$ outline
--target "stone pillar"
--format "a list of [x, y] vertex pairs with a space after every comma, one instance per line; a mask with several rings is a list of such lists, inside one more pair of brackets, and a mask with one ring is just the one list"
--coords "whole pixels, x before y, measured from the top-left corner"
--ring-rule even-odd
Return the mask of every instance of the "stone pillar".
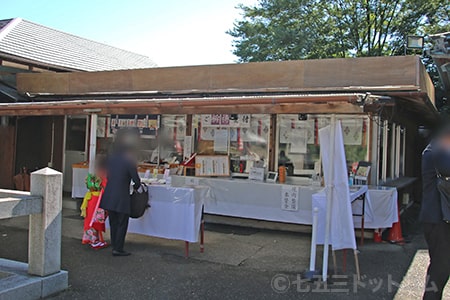
[[28, 267], [28, 273], [32, 275], [45, 276], [59, 272], [61, 265], [61, 235], [62, 213], [62, 173], [49, 168], [45, 168], [31, 173], [31, 195], [41, 196], [43, 199], [41, 214], [30, 215], [29, 234]]

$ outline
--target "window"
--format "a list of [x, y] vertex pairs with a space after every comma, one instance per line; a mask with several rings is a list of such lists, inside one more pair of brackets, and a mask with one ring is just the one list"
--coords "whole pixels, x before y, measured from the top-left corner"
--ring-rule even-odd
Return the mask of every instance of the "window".
[[[289, 175], [308, 176], [319, 173], [320, 167], [320, 146], [318, 132], [321, 128], [325, 127], [330, 124], [331, 120], [330, 115], [318, 115], [288, 114], [278, 116], [278, 129], [277, 138], [278, 142], [277, 157], [277, 166], [285, 165]], [[353, 163], [368, 160], [368, 131], [369, 121], [366, 116], [356, 115], [338, 115], [335, 119], [341, 121], [347, 162], [350, 168]]]
[[379, 161], [379, 169], [380, 171], [378, 175], [379, 181], [383, 182], [404, 176], [405, 172], [405, 157], [406, 151], [405, 147], [406, 137], [406, 129], [400, 125], [395, 123], [389, 123], [386, 119], [383, 122], [379, 124], [380, 150], [378, 154], [380, 158]]
[[244, 174], [248, 174], [251, 168], [257, 164], [262, 166], [267, 167], [269, 150], [268, 145], [270, 130], [270, 115], [264, 114], [203, 114], [203, 115], [193, 115], [193, 131], [196, 137], [195, 148], [194, 152], [201, 154], [222, 154], [230, 156], [230, 164], [232, 175]]

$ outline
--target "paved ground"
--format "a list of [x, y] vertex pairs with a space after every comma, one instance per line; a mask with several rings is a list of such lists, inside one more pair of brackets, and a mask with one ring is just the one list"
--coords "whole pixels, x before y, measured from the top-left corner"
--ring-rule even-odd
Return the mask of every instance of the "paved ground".
[[[331, 281], [335, 282], [326, 287], [300, 281], [298, 276], [308, 267], [310, 242], [309, 235], [224, 226], [207, 225], [205, 253], [199, 254], [197, 245], [191, 245], [191, 258], [184, 259], [184, 243], [130, 234], [127, 238], [127, 250], [133, 253], [131, 257], [112, 257], [109, 249], [94, 251], [80, 244], [80, 233], [82, 221], [76, 216], [77, 211], [65, 210], [63, 219], [62, 268], [69, 271], [70, 289], [52, 298], [55, 299], [262, 299], [393, 299], [402, 280], [408, 274], [396, 299], [419, 299], [424, 275], [423, 266], [426, 266], [426, 252], [422, 252], [420, 267], [408, 272], [409, 267], [418, 250], [426, 247], [412, 215], [412, 226], [407, 225], [411, 243], [401, 246], [384, 243], [375, 244], [368, 241], [360, 250], [360, 262], [363, 279], [361, 283], [357, 283], [353, 277], [354, 270], [353, 257], [349, 254], [347, 271]], [[17, 218], [0, 221], [0, 257], [22, 261], [27, 261], [27, 218]], [[405, 288], [410, 292], [404, 297], [400, 295]], [[342, 253], [338, 253], [338, 260], [341, 264]]]

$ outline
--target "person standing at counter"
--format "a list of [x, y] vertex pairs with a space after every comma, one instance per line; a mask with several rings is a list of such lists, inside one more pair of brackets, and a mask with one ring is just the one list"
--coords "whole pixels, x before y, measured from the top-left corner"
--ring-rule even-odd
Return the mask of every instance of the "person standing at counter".
[[423, 190], [422, 205], [420, 215], [420, 220], [423, 224], [425, 238], [428, 246], [430, 262], [427, 272], [426, 287], [423, 297], [424, 300], [435, 299], [442, 299], [442, 294], [450, 275], [450, 233], [449, 198], [445, 188], [446, 185], [450, 184], [450, 127], [447, 127], [427, 146], [422, 155], [422, 178]]
[[127, 256], [131, 254], [124, 250], [125, 237], [127, 232], [131, 206], [130, 187], [131, 180], [133, 180], [134, 186], [137, 189], [141, 184], [137, 170], [137, 166], [133, 152], [134, 146], [133, 137], [130, 138], [130, 132], [126, 131], [116, 133], [116, 140], [114, 144], [112, 152], [108, 159], [107, 166], [107, 181], [100, 207], [108, 211], [109, 218], [112, 250], [113, 256]]

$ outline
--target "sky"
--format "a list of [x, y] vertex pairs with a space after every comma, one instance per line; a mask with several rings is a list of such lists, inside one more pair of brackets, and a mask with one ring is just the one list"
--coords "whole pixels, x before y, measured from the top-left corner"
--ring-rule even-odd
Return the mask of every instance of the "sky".
[[0, 19], [5, 19], [18, 17], [56, 29], [124, 49], [148, 56], [160, 67], [171, 66], [234, 63], [238, 58], [232, 54], [232, 37], [226, 34], [227, 30], [232, 29], [234, 21], [240, 18], [240, 11], [235, 7], [239, 4], [250, 5], [256, 4], [258, 0], [134, 0], [0, 0]]

